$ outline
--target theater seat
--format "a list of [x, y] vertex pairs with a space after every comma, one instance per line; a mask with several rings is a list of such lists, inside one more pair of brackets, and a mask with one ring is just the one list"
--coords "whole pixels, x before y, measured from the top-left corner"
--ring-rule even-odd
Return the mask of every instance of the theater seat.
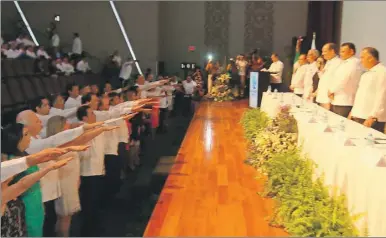
[[55, 94], [55, 92], [52, 79], [51, 77], [41, 77], [42, 84], [43, 84], [45, 88], [47, 93], [49, 94], [47, 95], [51, 95]]
[[26, 74], [25, 69], [24, 71], [23, 63], [24, 59], [15, 59], [11, 61], [13, 62], [12, 63], [11, 65], [15, 73], [15, 76], [19, 77], [21, 76], [25, 76]]
[[22, 93], [23, 91], [27, 100], [32, 100], [37, 98], [38, 96], [36, 92], [36, 90], [34, 90], [33, 83], [32, 85], [31, 81], [24, 77], [17, 79], [20, 81], [20, 85], [22, 90]]
[[51, 77], [50, 80], [51, 78], [51, 83], [53, 91], [54, 94], [58, 94], [62, 92], [62, 88], [58, 77]]
[[4, 59], [6, 60], [2, 60], [2, 77], [6, 78], [11, 77], [15, 77], [16, 75], [14, 70], [12, 66], [12, 61], [14, 60], [8, 59]]
[[58, 82], [61, 86], [62, 92], [68, 93], [66, 91], [66, 89], [68, 84], [70, 84], [68, 80], [67, 82], [67, 78], [69, 77], [65, 76], [58, 76]]
[[6, 81], [6, 83], [8, 86], [9, 92], [11, 96], [16, 104], [20, 104], [25, 102], [25, 100], [23, 92], [21, 91], [21, 87], [19, 81], [16, 79], [11, 78]]
[[20, 60], [21, 62], [21, 67], [22, 65], [24, 75], [30, 76], [35, 74], [35, 59], [24, 59]]
[[1, 90], [1, 104], [2, 108], [4, 107], [8, 107], [12, 105], [13, 104], [13, 100], [12, 99], [9, 91], [7, 85], [3, 82], [2, 81]]
[[38, 77], [31, 77], [30, 80], [33, 86], [36, 91], [36, 93], [38, 96], [39, 97], [44, 97], [48, 95], [48, 91], [47, 93], [46, 90], [43, 84], [42, 83], [41, 79]]

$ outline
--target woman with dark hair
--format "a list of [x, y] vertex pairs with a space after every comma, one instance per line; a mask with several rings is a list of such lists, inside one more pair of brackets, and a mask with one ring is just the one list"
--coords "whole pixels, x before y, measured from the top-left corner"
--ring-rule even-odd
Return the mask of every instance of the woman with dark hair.
[[[13, 201], [7, 205], [11, 213], [5, 214], [3, 215], [8, 217], [8, 219], [2, 219], [2, 235], [7, 234], [11, 235], [11, 233], [17, 236], [42, 237], [43, 233], [44, 211], [40, 183], [36, 182], [27, 189], [25, 185], [24, 186], [25, 192], [21, 196], [21, 202]], [[3, 129], [1, 134], [2, 160], [8, 160], [29, 155], [25, 151], [30, 146], [31, 136], [27, 128], [22, 124], [16, 123], [8, 126]], [[35, 179], [36, 181], [46, 174], [53, 169], [59, 168], [67, 163], [70, 159], [66, 159], [67, 162], [59, 161], [40, 172], [36, 164], [31, 166], [23, 172], [18, 175], [12, 180], [11, 185], [29, 182], [27, 185], [31, 183], [31, 179]], [[72, 149], [62, 148], [62, 154], [63, 154]], [[9, 189], [6, 185], [2, 184], [2, 189]], [[23, 214], [25, 219], [23, 219]]]

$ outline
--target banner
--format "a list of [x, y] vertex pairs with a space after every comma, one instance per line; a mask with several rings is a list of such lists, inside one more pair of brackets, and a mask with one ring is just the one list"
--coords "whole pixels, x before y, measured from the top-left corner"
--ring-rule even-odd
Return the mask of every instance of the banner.
[[249, 101], [249, 106], [253, 108], [257, 108], [258, 106], [258, 88], [259, 72], [251, 72], [250, 75], [250, 84]]

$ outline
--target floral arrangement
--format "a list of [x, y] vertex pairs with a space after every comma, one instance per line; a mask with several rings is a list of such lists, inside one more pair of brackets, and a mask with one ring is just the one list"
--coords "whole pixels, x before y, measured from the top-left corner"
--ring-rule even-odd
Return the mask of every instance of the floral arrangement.
[[211, 91], [209, 97], [210, 98], [217, 102], [228, 101], [234, 100], [235, 96], [232, 89], [229, 86], [229, 82], [231, 78], [228, 74], [221, 74], [221, 75], [217, 77], [216, 81], [215, 81]]
[[335, 236], [357, 236], [362, 235], [353, 224], [362, 214], [351, 216], [345, 204], [345, 199], [343, 195], [330, 197], [327, 187], [322, 184], [323, 178], [313, 179], [315, 165], [312, 160], [300, 154], [297, 144], [297, 124], [295, 118], [289, 114], [290, 106], [284, 105], [274, 119], [268, 118], [266, 114], [258, 109], [254, 109], [246, 111], [241, 121], [247, 139], [249, 143], [249, 156], [250, 164], [260, 172], [259, 178], [265, 178], [264, 190], [258, 192], [261, 196], [273, 198], [276, 204], [273, 216], [269, 218], [270, 225], [284, 228], [290, 235], [308, 237]]

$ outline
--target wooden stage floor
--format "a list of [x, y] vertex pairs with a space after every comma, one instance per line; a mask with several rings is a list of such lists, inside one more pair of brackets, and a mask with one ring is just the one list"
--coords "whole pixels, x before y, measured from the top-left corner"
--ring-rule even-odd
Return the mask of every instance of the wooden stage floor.
[[176, 162], [171, 171], [161, 193], [157, 204], [147, 226], [144, 236], [278, 236], [288, 236], [283, 230], [269, 226], [266, 217], [272, 213], [273, 201], [257, 196], [257, 191], [261, 190], [262, 182], [255, 179], [256, 173], [253, 168], [243, 163], [246, 158], [247, 150], [242, 128], [239, 123], [242, 113], [247, 109], [247, 101], [217, 103], [211, 102], [202, 102], [193, 118], [177, 156]]

